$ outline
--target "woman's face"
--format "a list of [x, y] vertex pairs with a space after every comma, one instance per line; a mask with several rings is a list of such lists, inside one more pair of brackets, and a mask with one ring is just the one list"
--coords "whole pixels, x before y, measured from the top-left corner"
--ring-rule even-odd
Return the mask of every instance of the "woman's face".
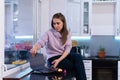
[[61, 31], [63, 27], [63, 23], [60, 19], [56, 18], [54, 18], [53, 21], [53, 25], [55, 30], [59, 32], [61, 32]]

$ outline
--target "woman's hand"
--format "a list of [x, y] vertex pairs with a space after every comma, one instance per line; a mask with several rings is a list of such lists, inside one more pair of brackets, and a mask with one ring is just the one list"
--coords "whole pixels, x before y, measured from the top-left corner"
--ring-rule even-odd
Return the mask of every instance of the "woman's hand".
[[31, 56], [35, 56], [37, 52], [37, 50], [33, 47], [30, 51], [30, 53], [33, 55]]
[[32, 56], [35, 56], [38, 50], [39, 48], [40, 50], [40, 45], [36, 43], [30, 51], [30, 54], [31, 52]]
[[60, 61], [59, 59], [55, 59], [52, 63], [53, 64], [53, 68], [56, 68]]

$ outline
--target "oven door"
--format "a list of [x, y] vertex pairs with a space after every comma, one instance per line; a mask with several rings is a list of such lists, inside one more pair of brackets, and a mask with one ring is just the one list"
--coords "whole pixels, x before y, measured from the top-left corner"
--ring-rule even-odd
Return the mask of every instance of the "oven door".
[[117, 80], [117, 61], [115, 60], [109, 60], [102, 59], [98, 60], [93, 60], [92, 64], [93, 63], [92, 67], [93, 65], [93, 70], [92, 68], [93, 72], [92, 70], [93, 74], [92, 79], [95, 80]]

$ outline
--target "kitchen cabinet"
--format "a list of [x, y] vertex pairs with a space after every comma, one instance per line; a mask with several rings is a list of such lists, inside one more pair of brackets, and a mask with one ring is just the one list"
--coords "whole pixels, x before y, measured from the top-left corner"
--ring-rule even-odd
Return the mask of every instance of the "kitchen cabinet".
[[83, 60], [85, 68], [87, 79], [88, 80], [92, 80], [92, 60]]
[[72, 32], [72, 36], [83, 36], [100, 35], [115, 35], [115, 34], [117, 30], [117, 35], [119, 30], [120, 33], [119, 26], [116, 31], [115, 28], [115, 27], [120, 24], [119, 23], [117, 18], [118, 14], [118, 7], [119, 1], [115, 0], [103, 0], [105, 1], [101, 0], [83, 0], [79, 2], [80, 1], [72, 0], [67, 0], [67, 5], [66, 10], [67, 8], [66, 15], [67, 13], [66, 17], [67, 15], [68, 26]]
[[82, 1], [81, 2], [81, 35], [86, 36], [92, 35], [91, 34], [91, 14], [92, 4], [92, 0], [84, 0]]
[[31, 0], [19, 0], [15, 2], [19, 3], [15, 5], [17, 6], [13, 7], [18, 9], [15, 9], [14, 15], [15, 13], [16, 15], [12, 16], [16, 18], [12, 21], [14, 21], [13, 24], [15, 29], [14, 32], [13, 37], [14, 35], [17, 36], [21, 36], [25, 35], [28, 36], [28, 35], [32, 36], [34, 31], [32, 30], [34, 30], [33, 27], [34, 23], [33, 22], [33, 9], [32, 11], [33, 7], [33, 1]]
[[93, 0], [93, 2], [101, 3], [105, 3], [108, 2], [106, 3], [111, 2], [115, 2], [117, 0]]
[[6, 33], [4, 34], [8, 34], [12, 35], [16, 33], [17, 32], [19, 32], [16, 30], [18, 26], [18, 15], [16, 14], [18, 14], [17, 10], [18, 8], [17, 4], [19, 4], [15, 1], [11, 1], [11, 3], [5, 3], [5, 23], [6, 21], [5, 27]]
[[91, 9], [90, 11], [91, 7], [91, 0], [86, 0], [82, 1], [78, 0], [80, 1], [74, 0], [67, 0], [67, 5], [66, 10], [67, 8], [66, 12], [67, 16], [66, 14], [67, 18], [68, 23], [67, 21], [69, 29], [72, 31], [72, 36], [86, 36], [90, 35], [90, 31], [91, 19], [90, 21], [91, 17], [90, 19], [91, 15]]
[[70, 30], [71, 30], [72, 34], [72, 36], [80, 36], [81, 35], [80, 31], [81, 33], [81, 17], [82, 19], [81, 14], [81, 4], [80, 0], [77, 1], [73, 0], [67, 0], [66, 14], [67, 18], [67, 25]]
[[49, 8], [48, 12], [49, 10], [50, 22], [52, 18], [52, 17], [55, 13], [59, 13], [59, 12], [65, 15], [66, 11], [66, 4], [67, 0], [50, 0], [49, 3]]
[[120, 0], [117, 0], [117, 3], [116, 8], [117, 6], [116, 11], [116, 21], [115, 32], [115, 36], [120, 36], [120, 9], [119, 11], [120, 5]]
[[[85, 35], [89, 35], [89, 33], [90, 33], [88, 28], [90, 27], [90, 20], [88, 20], [90, 16], [89, 13], [89, 2], [92, 0], [88, 1], [90, 0], [87, 0], [87, 2], [79, 0], [61, 0], [59, 1], [53, 0], [49, 2], [49, 4], [50, 8], [49, 6], [50, 11], [49, 9], [50, 15], [50, 21], [51, 19], [53, 14], [57, 12], [60, 12], [64, 14], [66, 18], [68, 29], [72, 32], [72, 36], [78, 36]], [[61, 5], [62, 3], [62, 7]], [[84, 14], [84, 18], [83, 16]]]
[[120, 61], [118, 61], [118, 80], [120, 80]]
[[116, 12], [117, 14], [117, 7], [118, 9], [117, 4], [118, 6], [117, 1], [113, 0], [103, 0], [105, 1], [101, 0], [94, 0], [92, 3], [92, 19], [90, 20], [92, 20], [91, 35], [114, 35], [115, 31], [114, 29], [116, 25], [116, 20], [117, 16]]

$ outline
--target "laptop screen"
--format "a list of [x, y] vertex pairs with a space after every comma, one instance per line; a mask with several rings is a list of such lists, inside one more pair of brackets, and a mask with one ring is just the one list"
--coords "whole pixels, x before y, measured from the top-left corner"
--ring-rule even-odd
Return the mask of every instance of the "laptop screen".
[[45, 67], [45, 61], [44, 57], [42, 53], [38, 53], [34, 56], [30, 55], [30, 61], [29, 59], [30, 63], [30, 67], [34, 70], [35, 69], [41, 69]]

